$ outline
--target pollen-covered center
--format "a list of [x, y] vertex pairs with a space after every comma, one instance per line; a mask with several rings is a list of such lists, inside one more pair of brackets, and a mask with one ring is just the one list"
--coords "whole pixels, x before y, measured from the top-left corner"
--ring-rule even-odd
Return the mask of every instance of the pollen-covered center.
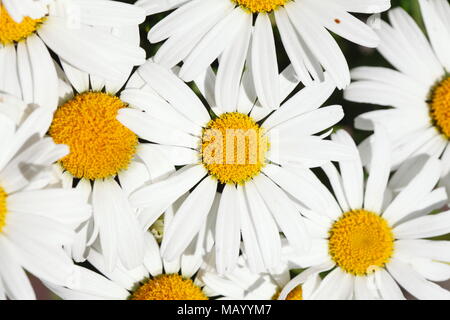
[[282, 6], [286, 4], [286, 3], [291, 0], [232, 0], [232, 1], [241, 6], [247, 10], [253, 13], [264, 12], [270, 12], [276, 9], [280, 6]]
[[6, 224], [7, 208], [7, 196], [8, 196], [4, 189], [1, 186], [0, 189], [0, 234], [2, 231]]
[[241, 113], [234, 112], [224, 114], [214, 120], [211, 120], [203, 131], [201, 151], [202, 155], [202, 161], [209, 174], [224, 184], [243, 184], [250, 179], [259, 174], [265, 163], [265, 155], [269, 148], [269, 142], [267, 136], [264, 135], [264, 130], [250, 117]]
[[36, 31], [41, 25], [44, 22], [45, 18], [35, 19], [28, 17], [23, 18], [22, 22], [18, 23], [12, 19], [8, 12], [3, 5], [0, 5], [0, 42], [4, 45], [15, 43], [25, 39]]
[[303, 295], [302, 286], [297, 286], [287, 295], [286, 300], [303, 300]]
[[208, 297], [203, 292], [192, 280], [184, 278], [177, 274], [170, 274], [168, 275], [164, 274], [148, 280], [134, 291], [130, 298], [132, 300], [208, 300]]
[[86, 92], [76, 96], [71, 100], [59, 107], [55, 113], [49, 133], [57, 144], [67, 144], [70, 148], [70, 153], [60, 160], [61, 166], [76, 178], [84, 178], [92, 180], [112, 177], [121, 171], [127, 169], [135, 154], [138, 143], [138, 137], [130, 130], [121, 124], [116, 118], [119, 110], [128, 107], [119, 98], [105, 93], [97, 92]]
[[336, 264], [346, 272], [355, 275], [365, 275], [375, 270], [380, 267], [384, 267], [391, 257], [394, 249], [394, 238], [392, 230], [385, 219], [374, 213], [364, 210], [354, 210], [346, 213], [337, 221], [334, 224], [330, 230], [329, 245], [329, 253]]
[[[296, 287], [287, 295], [285, 300], [303, 300], [303, 293], [302, 286], [300, 285]], [[281, 290], [279, 290], [272, 298], [272, 300], [278, 300]]]
[[429, 102], [430, 113], [433, 123], [438, 130], [450, 140], [450, 75], [445, 78], [432, 89]]

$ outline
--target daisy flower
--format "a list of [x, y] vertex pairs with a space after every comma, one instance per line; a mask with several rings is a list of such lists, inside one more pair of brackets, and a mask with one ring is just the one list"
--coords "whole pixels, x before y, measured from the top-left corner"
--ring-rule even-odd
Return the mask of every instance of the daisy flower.
[[[404, 299], [400, 286], [418, 299], [450, 299], [450, 292], [433, 283], [450, 279], [449, 253], [450, 242], [430, 240], [430, 238], [450, 233], [450, 211], [429, 215], [431, 211], [442, 207], [447, 199], [446, 191], [442, 188], [435, 189], [441, 169], [440, 161], [434, 158], [429, 158], [424, 166], [401, 192], [395, 194], [388, 185], [391, 155], [389, 141], [382, 128], [378, 128], [375, 134], [369, 175], [365, 184], [363, 168], [359, 156], [356, 160], [339, 162], [340, 174], [332, 163], [326, 164], [323, 168], [329, 179], [335, 198], [328, 197], [329, 201], [321, 206], [319, 202], [312, 201], [302, 212], [308, 219], [306, 223], [312, 239], [311, 251], [307, 252], [293, 252], [294, 258], [289, 258], [307, 269], [284, 288], [280, 298], [286, 297], [287, 293], [306, 277], [328, 271], [328, 273], [310, 299]], [[340, 129], [332, 138], [354, 148], [354, 153], [358, 154], [357, 148], [349, 134]]]
[[259, 101], [265, 107], [278, 108], [282, 94], [277, 83], [278, 73], [277, 52], [281, 49], [276, 46], [272, 24], [274, 22], [280, 34], [282, 44], [300, 80], [305, 84], [310, 84], [315, 80], [323, 79], [323, 68], [327, 71], [339, 88], [344, 88], [351, 82], [346, 60], [338, 45], [327, 29], [353, 42], [369, 47], [377, 47], [378, 38], [372, 28], [347, 12], [370, 13], [382, 12], [390, 7], [390, 0], [341, 1], [327, 0], [195, 0], [182, 1], [148, 0], [139, 0], [136, 4], [145, 8], [149, 14], [176, 9], [151, 29], [148, 35], [149, 42], [155, 43], [166, 40], [155, 56], [155, 62], [170, 68], [183, 60], [180, 76], [185, 81], [192, 81], [219, 57], [220, 61], [217, 73], [216, 96], [217, 105], [223, 107], [236, 104], [239, 93], [239, 82], [245, 63], [251, 71]]
[[26, 274], [25, 270], [39, 278], [60, 285], [71, 286], [77, 282], [73, 263], [63, 250], [63, 246], [71, 245], [75, 235], [74, 231], [82, 222], [90, 217], [90, 208], [78, 191], [52, 188], [46, 188], [52, 179], [51, 165], [54, 161], [68, 153], [67, 146], [57, 145], [49, 138], [43, 138], [51, 120], [51, 112], [46, 108], [38, 108], [23, 115], [21, 111], [27, 110], [26, 104], [11, 97], [0, 95], [0, 143], [2, 151], [0, 158], [0, 299], [35, 299], [34, 293]]
[[[219, 274], [212, 263], [207, 260], [202, 266], [198, 273], [197, 277], [204, 285], [203, 290], [211, 296], [215, 296], [219, 299], [232, 300], [277, 300], [282, 290], [291, 281], [291, 270], [298, 268], [297, 266], [287, 259], [291, 254], [292, 248], [284, 242], [283, 245], [283, 256], [278, 266], [273, 270], [261, 273], [254, 273], [247, 264], [245, 254], [241, 255], [235, 268], [230, 273], [224, 274]], [[310, 277], [306, 277], [294, 288], [289, 293], [285, 300], [308, 300], [320, 283], [320, 278], [316, 273]]]
[[142, 263], [144, 251], [144, 229], [139, 222], [137, 216], [138, 210], [129, 206], [128, 195], [148, 181], [155, 181], [162, 176], [175, 170], [155, 145], [139, 141], [137, 134], [124, 126], [116, 119], [118, 111], [129, 107], [118, 92], [127, 80], [117, 82], [99, 78], [66, 65], [65, 73], [57, 66], [60, 79], [59, 91], [60, 103], [54, 114], [48, 134], [57, 143], [64, 144], [70, 147], [70, 153], [58, 161], [56, 168], [63, 187], [80, 189], [93, 207], [93, 217], [78, 232], [76, 244], [72, 249], [72, 255], [76, 261], [84, 261], [89, 245], [99, 238], [106, 265], [113, 269], [119, 259], [126, 268], [132, 269]]
[[[302, 169], [318, 166], [327, 161], [348, 158], [350, 153], [345, 146], [323, 139], [327, 133], [321, 136], [315, 135], [335, 124], [344, 116], [341, 106], [320, 107], [333, 92], [334, 86], [328, 78], [325, 82], [304, 89], [289, 99], [276, 111], [256, 105], [246, 93], [240, 97], [240, 103], [223, 109], [214, 103], [215, 74], [210, 69], [195, 82], [211, 108], [210, 111], [188, 86], [172, 72], [150, 61], [137, 70], [134, 88], [130, 87], [121, 94], [129, 104], [137, 108], [120, 109], [118, 118], [124, 125], [138, 134], [140, 138], [153, 142], [178, 170], [165, 180], [142, 187], [130, 195], [132, 206], [149, 208], [139, 216], [143, 224], [149, 227], [170, 204], [188, 191], [193, 189], [178, 211], [163, 238], [162, 251], [165, 258], [169, 261], [180, 255], [196, 234], [209, 213], [217, 190], [222, 191], [217, 215], [215, 236], [218, 270], [223, 272], [232, 267], [238, 258], [241, 233], [253, 268], [265, 270], [278, 263], [281, 248], [279, 229], [285, 233], [290, 242], [299, 246], [307, 245], [307, 239], [296, 208], [291, 202], [288, 192], [295, 197], [299, 189], [291, 190], [296, 180], [308, 181], [310, 172]], [[293, 80], [294, 70], [289, 66], [277, 81], [283, 89], [283, 101], [299, 83]], [[290, 173], [295, 167], [300, 168], [298, 177]]]
[[[355, 127], [364, 130], [373, 130], [374, 124], [383, 123], [392, 142], [393, 153], [392, 158], [393, 169], [397, 168], [400, 164], [420, 154], [426, 154], [443, 159], [442, 183], [450, 190], [450, 149], [449, 145], [450, 131], [449, 113], [450, 109], [450, 32], [450, 4], [444, 0], [421, 0], [420, 3], [429, 39], [425, 37], [411, 17], [399, 7], [389, 12], [391, 25], [383, 22], [378, 33], [381, 39], [378, 50], [397, 70], [378, 67], [361, 67], [352, 71], [352, 76], [357, 81], [351, 84], [345, 93], [345, 98], [352, 101], [393, 107], [361, 114], [355, 121]], [[416, 172], [417, 162], [410, 160], [410, 173]], [[370, 149], [370, 140], [365, 143]]]
[[[6, 92], [22, 99], [27, 103], [33, 103], [55, 109], [58, 101], [57, 73], [50, 52], [58, 56], [62, 64], [78, 68], [101, 78], [119, 80], [128, 75], [132, 67], [145, 62], [145, 51], [139, 47], [139, 35], [138, 24], [144, 20], [145, 14], [141, 8], [131, 5], [113, 1], [87, 0], [57, 0], [44, 5], [40, 2], [20, 0], [6, 0], [0, 3], [0, 68], [2, 75], [0, 82], [0, 91]], [[43, 13], [27, 16], [18, 23], [19, 12], [34, 12], [34, 6], [40, 7]], [[14, 13], [12, 18], [9, 9]]]
[[[60, 297], [67, 300], [163, 300], [208, 300], [209, 296], [203, 289], [203, 284], [197, 280], [196, 274], [202, 263], [204, 251], [211, 247], [207, 242], [197, 241], [192, 242], [188, 251], [173, 261], [169, 262], [162, 258], [159, 245], [148, 231], [145, 235], [145, 257], [142, 263], [132, 270], [124, 267], [120, 262], [114, 270], [110, 270], [104, 263], [105, 259], [98, 250], [92, 249], [89, 254], [88, 260], [102, 275], [85, 268], [79, 267], [80, 280], [76, 289], [47, 283], [48, 287]], [[173, 216], [173, 209], [168, 209], [165, 218], [165, 225], [170, 222]], [[205, 223], [203, 230], [207, 230]]]

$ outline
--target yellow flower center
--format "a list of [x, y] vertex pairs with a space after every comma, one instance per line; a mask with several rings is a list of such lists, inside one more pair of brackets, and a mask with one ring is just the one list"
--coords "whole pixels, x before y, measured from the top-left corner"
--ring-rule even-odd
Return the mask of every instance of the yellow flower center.
[[270, 12], [276, 9], [280, 6], [282, 6], [286, 4], [286, 3], [291, 0], [232, 0], [232, 3], [233, 2], [249, 11], [253, 13], [262, 12]]
[[8, 196], [4, 189], [0, 187], [0, 234], [2, 231], [6, 224], [7, 208], [7, 196]]
[[[303, 300], [303, 295], [302, 286], [300, 285], [296, 287], [287, 295], [285, 300]], [[272, 300], [276, 300], [278, 299], [281, 292], [281, 290], [278, 290], [272, 298]]]
[[23, 22], [18, 23], [11, 18], [8, 12], [3, 5], [0, 5], [0, 43], [6, 45], [18, 42], [25, 39], [36, 31], [41, 25], [44, 22], [45, 18], [37, 19], [33, 19], [29, 17], [24, 17]]
[[57, 144], [67, 144], [70, 148], [70, 154], [60, 160], [61, 166], [76, 178], [97, 179], [112, 177], [122, 170], [127, 169], [134, 156], [138, 142], [138, 137], [116, 119], [119, 109], [128, 107], [119, 98], [100, 92], [87, 92], [78, 95], [58, 108], [54, 116], [49, 133]]
[[302, 286], [297, 286], [287, 295], [286, 300], [303, 300], [303, 298], [302, 294], [303, 294], [302, 290]]
[[450, 76], [448, 76], [434, 87], [431, 92], [429, 104], [430, 109], [430, 113], [433, 123], [438, 130], [448, 139], [450, 139]]
[[354, 210], [346, 213], [337, 221], [335, 222], [330, 231], [329, 244], [329, 254], [338, 266], [348, 273], [355, 275], [365, 275], [372, 272], [378, 268], [383, 266], [388, 262], [392, 255], [394, 250], [394, 238], [392, 230], [385, 219], [374, 213], [364, 210]]
[[148, 280], [134, 291], [134, 292], [130, 297], [131, 300], [208, 300], [208, 298], [198, 286], [194, 284], [192, 280], [183, 278], [177, 274], [172, 274], [168, 275], [164, 274]]
[[203, 130], [202, 143], [202, 163], [211, 175], [224, 184], [242, 184], [259, 174], [265, 163], [265, 155], [269, 148], [269, 142], [267, 136], [264, 135], [264, 130], [251, 118], [244, 114], [235, 112], [231, 113], [226, 113], [208, 123], [207, 127]]

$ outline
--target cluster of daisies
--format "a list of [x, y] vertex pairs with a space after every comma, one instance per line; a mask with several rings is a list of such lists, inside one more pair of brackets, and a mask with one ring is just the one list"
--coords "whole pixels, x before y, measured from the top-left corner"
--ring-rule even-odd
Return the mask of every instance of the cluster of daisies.
[[[450, 232], [450, 114], [450, 3], [446, 0], [419, 0], [426, 34], [402, 8], [391, 8], [390, 0], [139, 0], [132, 4], [113, 0], [0, 0], [0, 299], [32, 299], [36, 297], [27, 275], [32, 274], [61, 299], [182, 300], [231, 299], [404, 299], [407, 294], [419, 299], [450, 299], [450, 293], [438, 283], [450, 279], [450, 241], [444, 241]], [[336, 90], [343, 90], [347, 101], [374, 104], [374, 111], [359, 115], [354, 122], [355, 128], [372, 132], [359, 146], [346, 130], [333, 130], [345, 115], [340, 105], [323, 106]], [[393, 67], [359, 67], [351, 71], [334, 35], [366, 47], [376, 48]], [[139, 25], [155, 13], [163, 19], [151, 27], [146, 40], [141, 37]], [[148, 58], [140, 43], [148, 41], [160, 45], [155, 55]], [[280, 71], [279, 55], [289, 58], [289, 65]], [[388, 21], [377, 14], [385, 12]]]

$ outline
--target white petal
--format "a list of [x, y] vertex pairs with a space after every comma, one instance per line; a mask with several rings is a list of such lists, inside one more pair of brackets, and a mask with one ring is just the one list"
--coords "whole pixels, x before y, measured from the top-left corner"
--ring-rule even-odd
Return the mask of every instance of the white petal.
[[286, 10], [293, 25], [310, 49], [334, 80], [339, 88], [345, 88], [350, 82], [350, 76], [347, 63], [344, 56], [336, 42], [324, 27], [317, 22], [317, 18], [309, 7], [308, 3], [296, 2], [290, 2], [285, 5]]
[[131, 207], [126, 197], [125, 193], [114, 180], [110, 179], [104, 181], [96, 180], [94, 184], [93, 193], [93, 206], [95, 223], [98, 224], [101, 244], [106, 261], [107, 267], [111, 271], [116, 265], [116, 263], [119, 259], [126, 268], [131, 269], [136, 267], [142, 264], [144, 251], [143, 247], [144, 239], [143, 237], [144, 231], [138, 222], [135, 212]]
[[370, 168], [370, 171], [366, 186], [364, 202], [364, 208], [370, 211], [379, 213], [382, 209], [385, 191], [389, 179], [390, 171], [390, 146], [389, 139], [383, 128], [378, 128], [375, 132], [375, 140], [373, 146], [373, 150]]
[[289, 293], [300, 284], [300, 285], [306, 282], [311, 277], [313, 277], [318, 274], [325, 271], [329, 270], [333, 268], [333, 264], [325, 264], [315, 267], [309, 268], [299, 274], [294, 278], [284, 287], [279, 296], [278, 300], [282, 300], [286, 298]]
[[140, 219], [145, 226], [149, 227], [171, 204], [199, 182], [207, 173], [202, 165], [196, 165], [194, 166], [187, 166], [182, 169], [177, 171], [165, 180], [146, 186], [134, 192], [130, 197], [130, 201], [134, 207], [147, 207], [151, 208], [151, 212], [146, 212], [146, 217], [140, 217]]
[[147, 269], [153, 277], [162, 274], [163, 270], [162, 261], [160, 253], [159, 246], [154, 237], [151, 234], [147, 233], [144, 235], [145, 245], [144, 264]]
[[266, 268], [276, 268], [281, 258], [281, 241], [278, 228], [271, 214], [257, 190], [254, 182], [250, 181], [245, 184], [244, 188], [245, 194], [249, 209], [251, 222], [255, 227], [256, 234]]
[[241, 12], [242, 17], [238, 25], [235, 25], [233, 29], [236, 29], [236, 33], [234, 38], [232, 44], [227, 46], [221, 56], [220, 62], [217, 73], [215, 88], [215, 100], [217, 107], [221, 108], [224, 112], [232, 112], [237, 110], [237, 105], [239, 96], [240, 82], [244, 65], [248, 50], [252, 29], [252, 16], [243, 11]]
[[[378, 37], [371, 27], [364, 23], [341, 8], [338, 4], [329, 2], [325, 5], [314, 1], [310, 1], [309, 6], [314, 8], [314, 16], [319, 23], [332, 32], [351, 41], [363, 46], [375, 48], [379, 43], [379, 39]], [[322, 10], [324, 5], [326, 6], [326, 10]], [[339, 20], [339, 24], [335, 22]]]
[[[322, 71], [321, 67], [317, 69], [317, 60], [312, 57], [311, 56], [305, 47], [304, 43], [295, 30], [290, 21], [285, 8], [281, 7], [279, 9], [274, 11], [276, 21], [280, 34], [283, 45], [295, 71], [300, 80], [306, 85], [312, 85], [311, 75], [312, 75], [315, 80], [319, 78], [318, 74], [324, 75], [323, 74], [315, 71]], [[311, 72], [310, 76], [309, 72]]]
[[[140, 159], [145, 165], [148, 171], [149, 177], [152, 182], [157, 182], [162, 180], [166, 178], [175, 171], [174, 165], [168, 161], [164, 154], [159, 151], [158, 146], [159, 145], [146, 143], [141, 143], [137, 149], [137, 155]], [[143, 186], [145, 184], [141, 184], [139, 187]], [[149, 178], [145, 181], [148, 182]]]
[[196, 148], [199, 142], [198, 138], [188, 134], [177, 128], [165, 124], [149, 115], [150, 114], [135, 109], [127, 108], [125, 109], [120, 109], [118, 113], [117, 120], [121, 122], [125, 126], [136, 134], [141, 138], [151, 142], [186, 147]]
[[399, 253], [413, 257], [417, 257], [446, 262], [450, 262], [450, 241], [442, 241], [415, 239], [410, 240], [399, 240], [395, 242], [396, 249]]
[[388, 300], [405, 300], [404, 296], [401, 289], [388, 272], [382, 269], [375, 271], [375, 278], [376, 284], [378, 288], [383, 299]]
[[450, 11], [448, 2], [438, 0], [433, 2], [420, 0], [422, 1], [419, 1], [422, 11], [423, 18], [434, 50], [439, 59], [446, 69], [450, 69], [450, 60], [447, 53], [450, 52], [450, 42], [442, 40], [450, 38], [450, 28], [448, 22], [449, 13]]
[[201, 135], [201, 126], [199, 126], [190, 121], [168, 103], [149, 87], [148, 91], [140, 89], [134, 89], [130, 88], [122, 91], [120, 96], [122, 101], [126, 102], [132, 106], [147, 112], [149, 115], [170, 127], [174, 127], [184, 132], [199, 136]]
[[184, 63], [180, 71], [179, 75], [183, 80], [187, 82], [191, 81], [204, 71], [223, 51], [225, 49], [226, 45], [231, 43], [236, 31], [235, 29], [230, 27], [240, 23], [239, 22], [243, 17], [243, 13], [242, 9], [238, 7], [229, 13], [208, 32], [195, 47], [184, 61]]
[[411, 182], [407, 187], [403, 189], [400, 193], [388, 207], [382, 216], [392, 225], [393, 225], [408, 214], [414, 209], [415, 205], [420, 203], [425, 196], [431, 191], [436, 184], [439, 178], [441, 167], [438, 160], [430, 158], [424, 167]]
[[402, 239], [407, 239], [428, 238], [432, 237], [446, 234], [450, 232], [450, 210], [442, 213], [420, 217], [406, 222], [399, 225], [394, 228], [394, 232], [397, 238]]
[[142, 23], [145, 19], [145, 11], [139, 7], [125, 3], [85, 0], [76, 0], [77, 4], [80, 8], [81, 23], [89, 25], [112, 27], [135, 25]]
[[262, 252], [258, 242], [254, 224], [251, 219], [249, 209], [244, 192], [243, 187], [238, 185], [237, 187], [241, 230], [243, 242], [243, 247], [248, 260], [249, 268], [255, 273], [262, 272], [266, 270], [263, 260], [262, 256]]
[[220, 203], [216, 223], [216, 229], [215, 242], [217, 271], [222, 274], [233, 269], [236, 264], [239, 255], [240, 241], [240, 219], [239, 206], [236, 187], [228, 184], [226, 184], [220, 198]]
[[388, 270], [399, 284], [409, 292], [417, 298], [423, 300], [446, 300], [450, 299], [450, 292], [431, 282], [426, 280], [410, 267], [402, 262], [396, 259], [392, 259], [387, 266]]
[[337, 267], [332, 271], [325, 277], [316, 291], [312, 296], [311, 299], [328, 300], [348, 300], [352, 294], [353, 290], [354, 280], [354, 276], [344, 272], [338, 267]]
[[205, 125], [209, 122], [210, 118], [206, 109], [192, 90], [177, 77], [172, 73], [162, 67], [150, 62], [148, 62], [137, 70], [142, 77], [159, 95], [170, 103], [176, 110], [194, 123], [201, 127]]
[[210, 210], [216, 193], [217, 184], [217, 180], [207, 177], [198, 185], [183, 203], [168, 227], [165, 233], [161, 249], [164, 258], [170, 261], [178, 258], [187, 247], [194, 237], [199, 231], [202, 225], [205, 221]]
[[348, 161], [340, 161], [339, 165], [343, 182], [344, 189], [348, 203], [352, 209], [362, 209], [364, 188], [364, 175], [361, 161], [358, 150], [351, 136], [345, 130], [340, 130], [332, 136], [333, 141], [340, 143], [350, 148], [353, 152], [354, 160]]
[[278, 69], [274, 38], [271, 23], [268, 15], [264, 13], [257, 14], [252, 41], [252, 67], [253, 79], [258, 98], [259, 101], [264, 108], [272, 109], [276, 109], [279, 107], [280, 99], [280, 89], [278, 79]]
[[27, 276], [21, 265], [17, 262], [16, 255], [14, 248], [4, 236], [0, 236], [0, 249], [2, 257], [0, 261], [0, 274], [4, 284], [6, 293], [10, 299], [19, 300], [32, 300], [36, 299], [33, 289]]
[[254, 178], [254, 183], [266, 205], [272, 214], [280, 229], [284, 234], [292, 246], [305, 250], [309, 250], [309, 238], [302, 217], [290, 198], [275, 184], [268, 178], [264, 175], [260, 175]]
[[336, 218], [342, 213], [338, 205], [330, 193], [320, 181], [307, 170], [298, 171], [296, 172], [273, 165], [268, 165], [262, 171], [284, 190], [310, 209], [324, 216], [328, 216], [332, 219]]

